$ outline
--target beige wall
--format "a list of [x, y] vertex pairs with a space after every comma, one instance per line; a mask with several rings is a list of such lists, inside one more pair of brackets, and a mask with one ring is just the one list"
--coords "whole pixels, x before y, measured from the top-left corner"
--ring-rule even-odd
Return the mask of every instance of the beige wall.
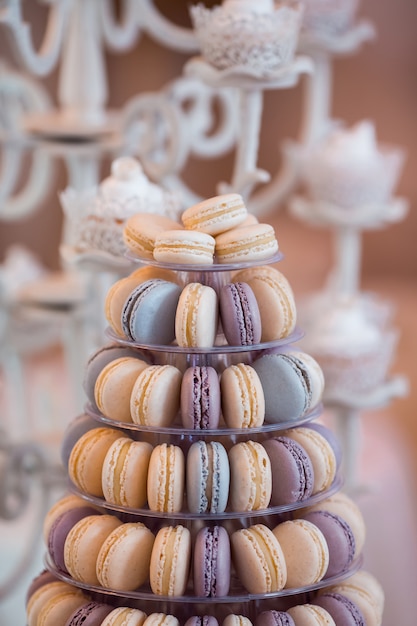
[[[367, 233], [364, 238], [364, 275], [401, 274], [416, 278], [417, 270], [417, 248], [414, 243], [417, 230], [417, 216], [414, 209], [417, 198], [417, 153], [415, 147], [417, 139], [417, 40], [415, 33], [417, 21], [417, 5], [415, 0], [362, 0], [360, 15], [371, 19], [378, 31], [378, 38], [352, 57], [336, 60], [334, 64], [334, 96], [333, 117], [345, 120], [349, 126], [362, 119], [374, 120], [379, 141], [403, 146], [408, 155], [404, 171], [397, 189], [398, 194], [407, 197], [410, 202], [410, 214], [404, 222], [379, 231]], [[181, 72], [186, 55], [166, 51], [143, 35], [135, 49], [126, 54], [108, 55], [108, 69], [110, 88], [109, 107], [121, 107], [131, 95], [143, 90], [156, 90]], [[59, 264], [58, 247], [61, 224], [61, 216], [56, 193], [66, 185], [66, 176], [63, 166], [59, 164], [55, 188], [51, 190], [49, 197], [30, 219], [14, 223], [0, 222], [0, 262], [7, 246], [14, 242], [22, 242], [38, 253], [45, 264], [53, 268]], [[266, 93], [263, 126], [259, 159], [261, 167], [274, 171], [279, 167], [280, 155], [278, 147], [282, 138], [296, 137], [302, 97], [302, 85], [290, 90]], [[307, 277], [313, 281], [326, 270], [331, 253], [328, 233], [318, 231], [314, 232], [288, 218], [282, 212], [274, 217], [285, 250], [285, 240], [300, 241], [310, 246], [309, 256], [313, 261], [309, 264]], [[187, 166], [186, 177], [205, 195], [214, 195], [216, 182], [231, 173], [231, 161], [229, 157], [218, 163], [192, 163]], [[155, 3], [179, 23], [188, 23], [187, 0], [166, 0]], [[38, 40], [42, 30], [45, 13], [42, 4], [25, 2], [27, 16], [36, 26]], [[5, 41], [0, 38], [0, 56], [13, 63], [10, 51]], [[54, 98], [57, 76], [57, 71], [45, 80], [45, 84]], [[103, 176], [108, 174], [108, 163], [104, 163]]]

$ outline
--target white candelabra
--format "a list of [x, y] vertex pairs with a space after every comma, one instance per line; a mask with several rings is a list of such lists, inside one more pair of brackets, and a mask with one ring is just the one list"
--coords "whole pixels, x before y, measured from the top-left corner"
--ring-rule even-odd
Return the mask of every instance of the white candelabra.
[[[0, 219], [17, 219], [34, 211], [53, 182], [53, 163], [58, 157], [65, 162], [69, 187], [78, 198], [99, 192], [99, 172], [102, 156], [130, 155], [139, 159], [147, 176], [166, 189], [180, 193], [184, 207], [201, 199], [197, 189], [191, 189], [181, 176], [189, 156], [215, 159], [235, 148], [235, 162], [231, 181], [220, 181], [217, 192], [238, 191], [246, 198], [252, 212], [259, 216], [282, 204], [301, 179], [312, 150], [336, 125], [330, 116], [333, 56], [352, 54], [374, 34], [369, 22], [355, 20], [356, 0], [276, 4], [271, 0], [227, 0], [210, 11], [200, 5], [191, 8], [192, 27], [174, 26], [149, 0], [123, 0], [117, 22], [110, 0], [47, 0], [48, 12], [46, 31], [38, 51], [33, 47], [31, 25], [25, 21], [19, 0], [3, 0], [0, 9], [0, 29], [8, 35], [17, 58], [33, 78], [28, 78], [2, 65], [0, 71], [2, 168], [0, 172]], [[64, 263], [87, 279], [81, 300], [69, 294], [67, 304], [66, 354], [75, 395], [81, 393], [80, 373], [90, 350], [101, 338], [91, 320], [96, 320], [109, 281], [129, 271], [128, 261], [98, 249], [79, 250], [66, 210], [61, 246]], [[131, 48], [144, 31], [163, 46], [193, 55], [185, 65], [184, 74], [156, 93], [135, 95], [118, 111], [108, 111], [104, 47], [120, 52]], [[342, 214], [295, 198], [292, 211], [310, 223], [335, 228], [337, 259], [332, 279], [340, 293], [358, 291], [360, 264], [360, 230], [403, 218], [404, 202], [389, 202], [386, 210], [366, 219], [357, 211]], [[257, 167], [264, 91], [292, 88], [304, 75], [305, 81], [304, 104], [298, 142], [285, 142], [282, 170], [270, 173]], [[390, 380], [359, 398], [355, 406], [340, 396], [329, 399], [346, 427], [342, 434], [347, 461], [346, 474], [355, 475], [356, 427], [360, 411], [405, 391]], [[43, 77], [59, 66], [57, 105], [54, 109], [47, 94], [34, 77]], [[32, 155], [29, 177], [22, 191], [16, 185], [25, 154]], [[1, 349], [2, 359], [13, 349], [3, 332]], [[221, 116], [213, 134], [214, 102]], [[9, 472], [4, 472], [0, 486], [9, 478]], [[77, 404], [84, 402], [80, 394]]]

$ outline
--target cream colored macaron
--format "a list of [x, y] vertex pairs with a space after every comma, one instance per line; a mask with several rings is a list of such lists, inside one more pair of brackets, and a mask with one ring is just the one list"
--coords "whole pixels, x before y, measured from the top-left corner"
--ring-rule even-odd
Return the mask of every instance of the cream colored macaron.
[[227, 231], [218, 235], [215, 242], [215, 254], [217, 262], [223, 264], [232, 264], [241, 262], [256, 261], [261, 261], [269, 258], [278, 252], [279, 247], [272, 225], [259, 223], [246, 226], [238, 227]]
[[122, 437], [113, 442], [108, 450], [102, 466], [102, 486], [104, 498], [107, 502], [127, 507], [131, 509], [138, 509], [144, 507], [147, 501], [147, 481], [149, 462], [153, 447], [146, 441], [134, 441], [127, 437]]
[[96, 560], [96, 574], [99, 582], [103, 587], [123, 591], [132, 591], [143, 585], [149, 579], [149, 566], [152, 549], [155, 537], [151, 531], [141, 522], [119, 524], [104, 540]]
[[252, 428], [261, 426], [263, 424], [265, 415], [265, 401], [262, 386], [259, 377], [254, 369], [249, 365], [242, 363], [228, 366], [222, 373], [220, 380], [222, 414], [228, 428]]
[[184, 211], [181, 217], [183, 223], [186, 229], [190, 229], [207, 233], [214, 236], [237, 226], [241, 224], [247, 217], [247, 209], [241, 195], [236, 193], [231, 193], [209, 198], [190, 207]]
[[147, 617], [146, 613], [139, 609], [127, 607], [118, 607], [111, 611], [103, 621], [101, 626], [143, 626], [144, 623]]
[[115, 429], [103, 427], [97, 427], [87, 432], [78, 439], [70, 454], [68, 465], [68, 471], [69, 477], [76, 486], [82, 491], [90, 495], [99, 497], [103, 497], [102, 480], [102, 470], [104, 459], [112, 443], [125, 434]]
[[123, 234], [124, 241], [128, 249], [135, 254], [145, 258], [152, 258], [153, 256], [156, 237], [162, 232], [166, 230], [181, 229], [181, 225], [173, 220], [164, 216], [148, 213], [137, 213], [126, 221]]
[[132, 422], [130, 407], [130, 401], [133, 388], [136, 381], [139, 375], [145, 368], [149, 367], [148, 363], [141, 359], [132, 357], [121, 357], [110, 362], [103, 368], [97, 377], [94, 390], [95, 402], [101, 413], [110, 419], [121, 422]]
[[118, 518], [112, 515], [94, 515], [83, 518], [72, 527], [66, 538], [64, 546], [64, 557], [65, 565], [70, 575], [77, 581], [91, 585], [98, 585], [99, 581], [96, 572], [96, 564], [98, 555], [105, 540], [110, 533], [123, 523]]
[[215, 290], [211, 287], [197, 282], [193, 282], [187, 284], [182, 291], [178, 302], [175, 319], [175, 334], [178, 345], [182, 347], [188, 347], [209, 348], [214, 345], [217, 333], [218, 319], [218, 297]]
[[252, 441], [247, 441], [245, 442], [240, 442], [231, 447], [228, 454], [230, 467], [230, 480], [229, 503], [231, 510], [236, 511], [245, 511], [265, 509], [268, 507], [271, 497], [272, 489], [272, 476], [271, 463], [266, 451], [260, 442]]
[[257, 524], [236, 531], [231, 535], [232, 557], [237, 575], [241, 582], [249, 593], [258, 594], [268, 593], [282, 590], [285, 586], [287, 578], [287, 568], [283, 552], [278, 540], [270, 529], [265, 524]]
[[299, 519], [287, 521], [277, 525], [272, 532], [279, 542], [283, 552], [287, 568], [287, 575], [286, 588], [299, 588], [317, 583], [325, 576], [329, 562], [329, 550], [325, 537], [318, 527], [306, 520]]
[[156, 536], [152, 552], [150, 566], [150, 582], [153, 593], [157, 595], [170, 596], [179, 596], [183, 595], [186, 589], [189, 576], [191, 557], [191, 535], [189, 530], [182, 525], [161, 527]]
[[168, 512], [172, 513], [181, 511], [183, 507], [183, 503], [185, 483], [185, 458], [182, 449], [176, 445], [164, 443], [156, 446], [153, 450], [150, 458], [148, 475], [147, 480], [147, 495], [149, 508], [153, 511]]
[[215, 242], [214, 238], [210, 235], [203, 232], [187, 230], [167, 230], [160, 233], [155, 240], [153, 255], [155, 260], [164, 263], [173, 263], [179, 265], [212, 265], [214, 256]]
[[132, 421], [136, 424], [148, 426], [169, 426], [174, 420], [180, 408], [180, 395], [182, 375], [179, 369], [172, 365], [167, 364], [165, 365], [153, 365], [146, 368], [137, 378], [132, 390], [130, 402], [130, 410]]

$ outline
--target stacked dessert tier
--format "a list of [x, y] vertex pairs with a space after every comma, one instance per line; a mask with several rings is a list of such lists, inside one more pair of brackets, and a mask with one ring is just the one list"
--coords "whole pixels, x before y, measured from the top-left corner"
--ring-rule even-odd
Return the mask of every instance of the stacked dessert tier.
[[316, 360], [292, 345], [302, 336], [296, 325], [296, 309], [290, 284], [275, 265], [280, 258], [275, 230], [251, 217], [238, 193], [209, 199], [184, 211], [181, 224], [162, 217], [138, 214], [127, 221], [124, 238], [139, 268], [114, 284], [106, 296], [105, 312], [109, 325], [109, 343], [92, 355], [85, 369], [86, 410], [68, 426], [62, 442], [62, 459], [68, 470], [70, 493], [57, 502], [45, 517], [46, 569], [27, 593], [28, 626], [75, 626], [153, 624], [276, 625], [296, 626], [312, 624], [376, 626], [381, 623], [383, 594], [372, 574], [360, 569], [365, 530], [362, 516], [354, 502], [340, 491], [340, 448], [331, 431], [315, 420], [320, 414], [324, 380]]

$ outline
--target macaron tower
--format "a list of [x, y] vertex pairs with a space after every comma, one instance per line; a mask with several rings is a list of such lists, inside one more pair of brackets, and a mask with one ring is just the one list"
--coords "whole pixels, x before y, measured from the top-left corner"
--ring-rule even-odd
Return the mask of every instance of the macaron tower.
[[[212, 626], [280, 624], [322, 624], [342, 626], [379, 626], [382, 618], [383, 593], [371, 574], [360, 569], [365, 530], [362, 515], [352, 500], [340, 491], [340, 449], [331, 431], [312, 420], [319, 417], [324, 383], [323, 373], [314, 358], [291, 345], [299, 339], [293, 293], [287, 280], [275, 266], [281, 257], [274, 229], [256, 222], [237, 193], [211, 198], [185, 210], [177, 224], [165, 230], [157, 216], [133, 217], [135, 227], [142, 223], [150, 245], [142, 255], [129, 231], [130, 255], [141, 267], [108, 291], [109, 348], [94, 355], [87, 364], [84, 387], [87, 398], [85, 411], [65, 433], [62, 447], [71, 493], [50, 509], [45, 521], [46, 562], [51, 575], [28, 599], [28, 626], [87, 626], [117, 624], [207, 624]], [[161, 239], [169, 261], [161, 261], [157, 250]]]

